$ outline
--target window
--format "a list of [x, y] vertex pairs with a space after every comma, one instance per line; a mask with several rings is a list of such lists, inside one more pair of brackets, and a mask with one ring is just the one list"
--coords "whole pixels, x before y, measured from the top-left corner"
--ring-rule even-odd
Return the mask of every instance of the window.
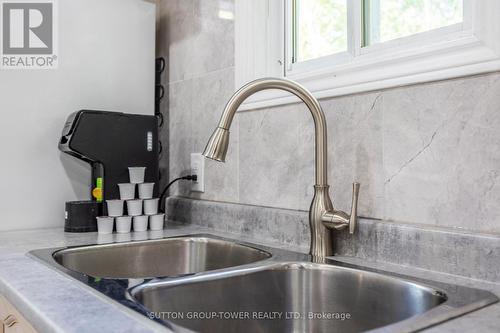
[[294, 0], [292, 4], [293, 6], [293, 34], [292, 39], [294, 53], [293, 56], [294, 62], [299, 62], [347, 51], [347, 5], [345, 0]]
[[[500, 1], [464, 0], [236, 0], [235, 22], [236, 26], [236, 84], [240, 85], [253, 79], [266, 76], [287, 77], [304, 85], [319, 98], [328, 97], [489, 72], [500, 70], [500, 19]], [[279, 92], [266, 92], [253, 97], [244, 104], [244, 108], [249, 109], [293, 102], [293, 98]]]
[[399, 38], [410, 36], [415, 34], [461, 23], [463, 22], [463, 0], [363, 0], [363, 46], [371, 45]]
[[[463, 4], [464, 0], [357, 0], [360, 4], [359, 10], [354, 6], [349, 6], [349, 0], [288, 0], [291, 11], [290, 25], [286, 29], [291, 29], [290, 40], [284, 41], [289, 44], [290, 56], [290, 70], [294, 64], [333, 55], [347, 55], [354, 56], [359, 53], [366, 52], [368, 46], [379, 45], [378, 49], [385, 47], [380, 45], [386, 42], [396, 40], [403, 42], [411, 37], [424, 33], [434, 33], [439, 34], [449, 30], [460, 30], [464, 19]], [[360, 32], [354, 44], [348, 45], [348, 36]], [[335, 58], [331, 58], [330, 64], [349, 61], [344, 56], [343, 60], [335, 62]], [[360, 24], [359, 30], [353, 25]], [[348, 16], [355, 17], [348, 21]]]

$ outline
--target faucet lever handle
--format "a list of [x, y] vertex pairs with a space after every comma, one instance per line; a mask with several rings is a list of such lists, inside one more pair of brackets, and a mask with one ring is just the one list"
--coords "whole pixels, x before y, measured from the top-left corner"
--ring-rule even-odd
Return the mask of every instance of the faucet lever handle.
[[357, 217], [358, 199], [359, 195], [360, 183], [354, 182], [353, 185], [352, 201], [351, 206], [351, 211], [349, 219], [349, 234], [353, 234], [356, 228], [357, 224]]

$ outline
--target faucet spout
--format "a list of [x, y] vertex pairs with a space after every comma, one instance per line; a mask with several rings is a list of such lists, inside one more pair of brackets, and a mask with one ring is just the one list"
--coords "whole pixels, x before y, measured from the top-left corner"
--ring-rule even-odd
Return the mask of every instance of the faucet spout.
[[293, 94], [299, 98], [306, 104], [310, 111], [314, 122], [316, 133], [315, 139], [316, 153], [316, 185], [322, 186], [327, 185], [327, 129], [325, 116], [319, 103], [306, 88], [291, 80], [274, 78], [266, 78], [253, 81], [240, 88], [231, 98], [226, 105], [217, 128], [210, 139], [203, 154], [209, 158], [217, 160], [222, 160], [213, 154], [216, 152], [224, 152], [224, 158], [227, 148], [229, 133], [223, 135], [224, 130], [229, 131], [231, 124], [239, 106], [250, 96], [262, 90], [277, 89], [287, 91]]
[[[291, 80], [275, 78], [265, 78], [253, 81], [240, 88], [231, 98], [226, 105], [218, 125], [208, 142], [203, 155], [208, 158], [224, 162], [226, 156], [229, 140], [229, 131], [233, 120], [239, 106], [250, 96], [262, 90], [276, 89], [287, 91], [298, 97], [308, 107], [313, 119], [315, 130], [315, 192], [309, 214], [311, 233], [311, 243], [310, 254], [319, 257], [331, 256], [333, 250], [330, 229], [342, 229], [349, 226], [349, 216], [345, 213], [334, 210], [329, 195], [329, 188], [327, 178], [327, 127], [325, 115], [318, 100], [303, 86]], [[348, 217], [339, 219], [327, 218], [331, 216], [344, 216]]]

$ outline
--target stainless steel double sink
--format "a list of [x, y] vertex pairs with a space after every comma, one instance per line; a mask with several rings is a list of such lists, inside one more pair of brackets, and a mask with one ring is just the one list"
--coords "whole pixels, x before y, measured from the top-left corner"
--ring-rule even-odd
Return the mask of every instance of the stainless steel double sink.
[[94, 277], [132, 279], [177, 276], [232, 267], [247, 264], [266, 259], [272, 256], [268, 252], [226, 241], [207, 237], [182, 237], [175, 238], [103, 245], [94, 245], [65, 249], [54, 252], [53, 256], [56, 262], [68, 269]]
[[414, 332], [499, 301], [494, 295], [486, 291], [419, 279], [338, 262], [333, 259], [314, 260], [303, 254], [240, 242], [209, 235], [188, 235], [163, 239], [32, 251], [32, 255], [103, 293], [120, 303], [175, 331], [226, 332]]

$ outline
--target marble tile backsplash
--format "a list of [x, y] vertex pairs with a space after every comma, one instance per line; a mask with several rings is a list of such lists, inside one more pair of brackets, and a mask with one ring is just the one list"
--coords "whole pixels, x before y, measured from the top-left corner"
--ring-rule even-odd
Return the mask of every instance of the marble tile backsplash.
[[[484, 75], [321, 100], [327, 118], [329, 133], [329, 179], [334, 205], [343, 210], [349, 210], [351, 195], [351, 183], [358, 180], [361, 184], [359, 212], [363, 217], [435, 226], [453, 227], [482, 232], [500, 233], [500, 130], [500, 73]], [[217, 14], [222, 7], [231, 9], [234, 1], [196, 0], [161, 0], [162, 21], [160, 36], [160, 54], [168, 58], [169, 70], [167, 78], [169, 102], [165, 110], [171, 122], [162, 136], [170, 148], [168, 156], [170, 178], [189, 172], [190, 153], [202, 151], [207, 140], [216, 126], [225, 104], [236, 88], [234, 84], [234, 21], [220, 18]], [[188, 184], [179, 184], [169, 194], [202, 199], [307, 211], [310, 205], [314, 180], [314, 137], [312, 120], [303, 104], [239, 112], [231, 129], [231, 140], [226, 164], [207, 161], [206, 192], [201, 194], [190, 193]]]
[[160, 0], [160, 20], [158, 44], [158, 53], [167, 60], [167, 74], [169, 82], [181, 81], [202, 76], [210, 72], [219, 70], [234, 66], [234, 20], [220, 19], [219, 15], [220, 11], [234, 12], [234, 0]]
[[383, 162], [384, 166], [385, 210], [384, 218], [394, 220], [425, 223], [446, 226], [453, 226], [484, 231], [500, 231], [498, 220], [500, 216], [500, 185], [497, 181], [500, 170], [500, 81], [500, 74], [483, 76], [397, 89], [384, 92], [383, 120], [384, 146]]
[[[415, 267], [483, 280], [498, 282], [500, 275], [500, 236], [460, 231], [452, 229], [387, 222], [361, 218], [356, 232], [353, 236], [346, 232], [334, 232], [334, 255], [354, 257], [376, 262], [386, 262], [406, 266]], [[195, 228], [200, 227], [247, 237], [256, 240], [279, 244], [284, 247], [305, 253], [309, 252], [310, 232], [307, 212], [302, 211], [217, 202], [176, 197], [170, 197], [167, 201], [167, 216], [169, 220], [187, 224]]]

